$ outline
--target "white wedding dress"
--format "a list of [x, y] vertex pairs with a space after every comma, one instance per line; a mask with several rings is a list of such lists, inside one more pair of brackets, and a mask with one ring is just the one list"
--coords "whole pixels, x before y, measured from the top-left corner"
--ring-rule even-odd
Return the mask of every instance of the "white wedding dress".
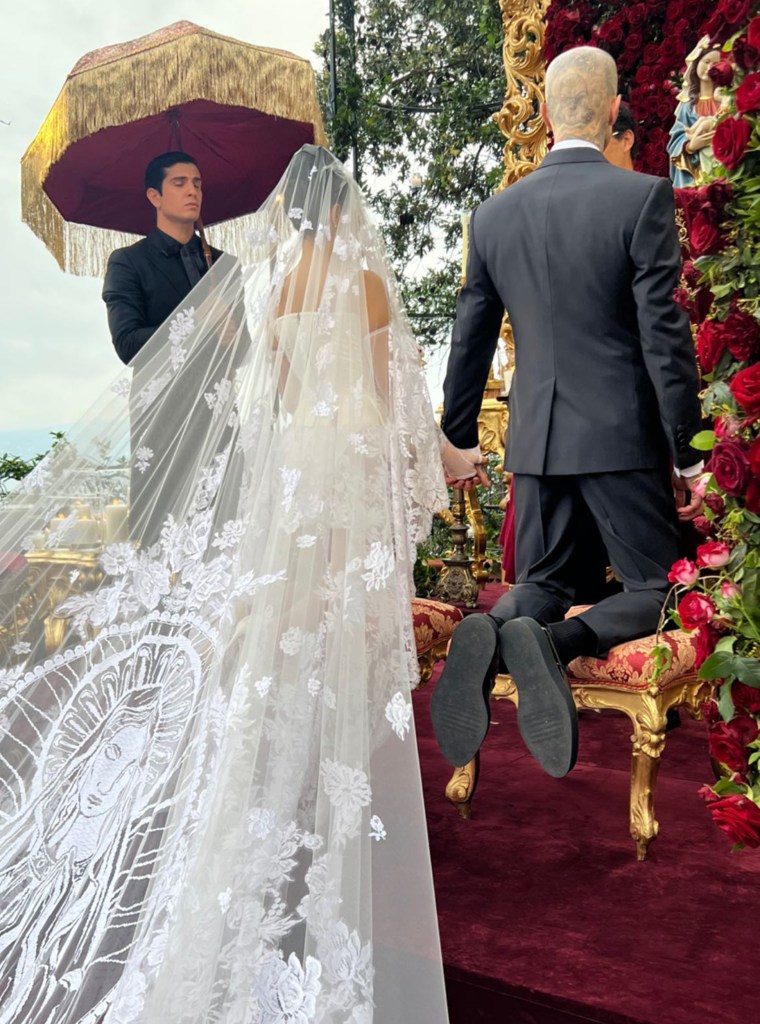
[[[436, 431], [412, 336], [397, 305], [391, 280], [387, 373], [378, 380], [375, 335], [366, 326], [365, 273], [387, 276], [382, 250], [354, 184], [325, 150], [305, 146], [264, 208], [243, 266], [223, 256], [136, 360], [132, 384], [122, 381], [43, 463], [0, 515], [8, 552], [26, 551], [27, 567], [0, 554], [0, 579], [15, 596], [0, 616], [0, 1023], [18, 1024], [445, 1024], [447, 1016], [410, 694], [417, 672], [410, 606], [415, 546], [444, 500]], [[163, 528], [157, 543], [113, 538], [94, 554], [69, 539], [124, 489], [132, 409], [132, 435], [151, 440], [131, 452]], [[283, 286], [301, 259], [305, 238], [315, 243], [304, 309], [282, 308]], [[189, 428], [204, 415], [208, 426], [199, 445]], [[52, 649], [55, 623], [64, 639]]]

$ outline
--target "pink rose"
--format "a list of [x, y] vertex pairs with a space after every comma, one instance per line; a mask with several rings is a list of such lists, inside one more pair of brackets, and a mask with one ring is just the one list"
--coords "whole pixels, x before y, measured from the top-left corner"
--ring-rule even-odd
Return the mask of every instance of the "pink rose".
[[693, 585], [699, 577], [699, 569], [695, 563], [685, 558], [682, 558], [674, 563], [668, 574], [668, 580], [672, 583], [688, 587]]
[[715, 568], [723, 566], [729, 561], [731, 554], [731, 550], [726, 542], [719, 541], [710, 541], [697, 547], [697, 563], [701, 566]]
[[741, 429], [743, 423], [738, 418], [728, 415], [716, 417], [714, 428], [716, 436], [720, 440], [725, 440], [735, 437]]
[[705, 496], [707, 486], [711, 479], [710, 474], [702, 474], [689, 481], [689, 489], [691, 493], [697, 495], [703, 499]]
[[726, 601], [730, 601], [737, 597], [741, 594], [741, 589], [732, 581], [726, 580], [721, 584], [720, 591], [721, 595]]

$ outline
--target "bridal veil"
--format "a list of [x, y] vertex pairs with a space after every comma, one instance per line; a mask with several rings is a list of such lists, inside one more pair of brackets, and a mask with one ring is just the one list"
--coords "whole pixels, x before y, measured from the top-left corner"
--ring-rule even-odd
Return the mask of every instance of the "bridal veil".
[[[435, 424], [415, 342], [401, 310], [380, 242], [356, 185], [329, 152], [312, 146], [301, 149], [256, 219], [246, 254], [221, 257], [98, 403], [0, 508], [0, 1023], [23, 1024], [445, 1024], [447, 1017], [410, 692], [417, 675], [410, 606], [415, 547], [446, 500]], [[379, 289], [385, 314], [372, 313]]]

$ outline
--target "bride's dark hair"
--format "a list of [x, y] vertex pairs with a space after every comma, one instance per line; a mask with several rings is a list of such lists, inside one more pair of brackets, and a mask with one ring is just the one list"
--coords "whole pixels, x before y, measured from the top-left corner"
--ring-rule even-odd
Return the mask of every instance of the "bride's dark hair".
[[[315, 232], [320, 218], [324, 218], [329, 209], [336, 205], [341, 206], [348, 189], [348, 176], [344, 165], [328, 150], [321, 146], [306, 144], [299, 149], [292, 159], [287, 170], [285, 190], [283, 198], [287, 214], [296, 227], [308, 232]], [[311, 226], [304, 227], [306, 222]]]

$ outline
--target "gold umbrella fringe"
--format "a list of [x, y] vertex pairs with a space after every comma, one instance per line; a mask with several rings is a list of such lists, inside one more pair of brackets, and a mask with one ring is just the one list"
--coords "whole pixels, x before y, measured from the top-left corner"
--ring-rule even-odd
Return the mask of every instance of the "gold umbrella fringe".
[[202, 29], [152, 48], [71, 74], [21, 162], [22, 218], [45, 243], [63, 270], [80, 275], [103, 275], [107, 253], [140, 237], [65, 222], [42, 188], [50, 168], [72, 144], [107, 127], [129, 123], [196, 99], [254, 108], [270, 115], [313, 124], [316, 143], [327, 145], [316, 93], [314, 73], [309, 61], [291, 54], [247, 44]]

